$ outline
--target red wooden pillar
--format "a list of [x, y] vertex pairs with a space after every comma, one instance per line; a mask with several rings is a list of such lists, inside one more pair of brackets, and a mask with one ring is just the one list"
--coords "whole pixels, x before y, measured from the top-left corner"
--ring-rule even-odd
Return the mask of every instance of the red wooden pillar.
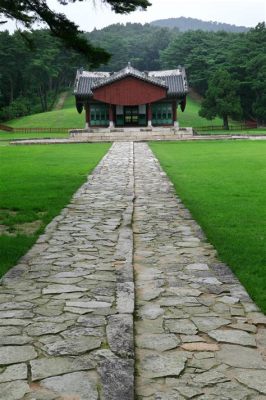
[[111, 104], [109, 104], [109, 128], [113, 128], [114, 126], [114, 116], [113, 105]]
[[152, 110], [151, 103], [148, 103], [147, 106], [147, 111], [148, 123], [148, 127], [151, 127], [152, 125]]
[[86, 104], [85, 107], [86, 119], [86, 123], [85, 127], [86, 129], [90, 128], [90, 108], [89, 104]]
[[175, 100], [174, 99], [172, 104], [173, 112], [173, 123], [174, 127], [179, 127], [179, 124], [177, 118], [177, 101]]

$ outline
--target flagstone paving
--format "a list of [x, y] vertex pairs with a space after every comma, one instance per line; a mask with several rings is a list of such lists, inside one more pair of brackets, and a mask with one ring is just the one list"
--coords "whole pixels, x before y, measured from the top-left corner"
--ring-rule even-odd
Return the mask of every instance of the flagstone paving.
[[266, 318], [259, 311], [230, 270], [217, 259], [215, 251], [205, 239], [200, 229], [177, 197], [171, 184], [145, 143], [116, 143], [61, 214], [53, 220], [31, 251], [3, 278], [0, 288], [0, 400], [168, 400], [199, 399], [203, 400], [222, 399], [249, 400], [266, 398]]

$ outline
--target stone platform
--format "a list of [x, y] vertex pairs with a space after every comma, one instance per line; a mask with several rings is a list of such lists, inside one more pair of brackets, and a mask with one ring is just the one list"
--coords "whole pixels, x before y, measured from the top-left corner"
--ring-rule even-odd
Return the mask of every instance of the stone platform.
[[266, 398], [266, 319], [228, 268], [217, 259], [215, 250], [205, 239], [200, 229], [175, 194], [173, 187], [146, 144], [129, 142], [114, 144], [84, 185], [79, 189], [68, 206], [48, 226], [36, 244], [2, 280], [0, 288], [0, 400], [180, 400], [193, 398], [203, 400], [261, 400]]
[[161, 140], [180, 140], [180, 139], [193, 137], [193, 129], [191, 128], [158, 127], [158, 128], [153, 127], [151, 128], [133, 128], [127, 127], [125, 128], [105, 128], [107, 129], [100, 128], [90, 129], [72, 130], [69, 132], [70, 136], [70, 140], [74, 140], [77, 141], [81, 140], [94, 141], [138, 141]]

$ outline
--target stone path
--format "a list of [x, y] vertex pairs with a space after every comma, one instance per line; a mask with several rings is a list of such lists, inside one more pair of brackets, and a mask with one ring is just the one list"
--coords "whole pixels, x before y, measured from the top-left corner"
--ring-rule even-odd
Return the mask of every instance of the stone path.
[[142, 400], [222, 399], [266, 399], [266, 320], [228, 269], [215, 258], [215, 251], [205, 240], [199, 228], [176, 197], [173, 188], [145, 143], [115, 143], [89, 179], [75, 195], [71, 203], [49, 226], [29, 253], [5, 277], [0, 288], [0, 400]]

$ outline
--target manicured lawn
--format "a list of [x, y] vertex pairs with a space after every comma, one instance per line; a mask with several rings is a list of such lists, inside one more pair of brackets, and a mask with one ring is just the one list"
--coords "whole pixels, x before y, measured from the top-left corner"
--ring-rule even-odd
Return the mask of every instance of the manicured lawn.
[[15, 265], [18, 259], [30, 248], [44, 228], [46, 224], [50, 222], [70, 200], [73, 194], [81, 185], [85, 181], [88, 174], [98, 163], [111, 145], [102, 143], [100, 144], [65, 145], [2, 147], [0, 149], [1, 168], [0, 173], [0, 250], [0, 275], [7, 271], [11, 266]]
[[68, 138], [70, 134], [66, 133], [58, 133], [54, 132], [50, 133], [23, 133], [17, 132], [11, 133], [13, 132], [6, 132], [0, 131], [0, 145], [4, 142], [8, 142], [12, 140], [32, 139], [49, 138]]
[[209, 240], [218, 251], [219, 257], [231, 267], [251, 296], [264, 312], [266, 312], [266, 142], [239, 141], [235, 142], [224, 141], [212, 142], [205, 142], [167, 143], [151, 143], [151, 148], [159, 159], [163, 168], [175, 186], [177, 193], [206, 233]]
[[246, 129], [240, 130], [242, 129], [237, 130], [233, 129], [235, 130], [230, 129], [229, 131], [227, 130], [216, 130], [202, 131], [198, 131], [198, 135], [207, 135], [205, 136], [212, 135], [228, 135], [226, 134], [238, 136], [245, 135], [250, 135], [254, 136], [259, 135], [266, 135], [266, 128], [257, 128], [255, 129]]

